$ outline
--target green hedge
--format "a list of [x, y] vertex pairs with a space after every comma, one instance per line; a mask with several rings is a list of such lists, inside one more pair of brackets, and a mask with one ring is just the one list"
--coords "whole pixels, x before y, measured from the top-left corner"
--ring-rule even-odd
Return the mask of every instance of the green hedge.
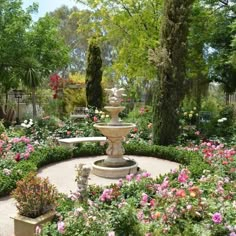
[[[15, 187], [18, 180], [21, 179], [31, 171], [35, 171], [39, 168], [48, 164], [66, 160], [73, 158], [80, 157], [92, 156], [97, 155], [104, 155], [105, 153], [106, 146], [101, 146], [96, 143], [89, 143], [85, 144], [80, 144], [75, 148], [70, 148], [58, 146], [59, 147], [45, 147], [38, 149], [31, 155], [30, 159], [26, 161], [22, 161], [14, 165], [12, 169], [12, 173], [8, 176], [4, 174], [0, 171], [0, 196], [4, 196], [9, 194]], [[188, 165], [188, 168], [191, 172], [193, 177], [197, 178], [201, 176], [204, 169], [210, 169], [209, 165], [203, 162], [202, 158], [199, 154], [182, 150], [178, 150], [174, 147], [168, 147], [152, 145], [141, 145], [138, 143], [133, 143], [124, 145], [126, 155], [138, 155], [154, 157], [172, 161], [177, 162], [183, 165]], [[3, 169], [0, 165], [0, 170]]]
[[126, 144], [124, 145], [125, 149], [127, 155], [147, 156], [154, 157], [180, 163], [181, 164], [185, 166], [188, 166], [188, 168], [191, 172], [193, 178], [199, 178], [202, 174], [203, 170], [210, 169], [210, 165], [205, 162], [204, 162], [202, 157], [199, 153], [195, 152], [191, 152], [184, 150], [179, 150], [175, 147], [171, 146], [167, 146], [147, 145], [141, 145], [137, 143], [129, 143], [131, 144]]

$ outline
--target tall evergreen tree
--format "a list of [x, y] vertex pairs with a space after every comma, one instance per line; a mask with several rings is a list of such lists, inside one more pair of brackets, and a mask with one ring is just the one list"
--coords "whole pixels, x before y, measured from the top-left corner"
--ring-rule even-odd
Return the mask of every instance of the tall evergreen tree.
[[86, 91], [87, 105], [99, 108], [103, 107], [102, 106], [102, 88], [101, 84], [102, 78], [102, 66], [101, 51], [99, 47], [96, 43], [95, 41], [91, 40], [88, 50], [87, 66], [86, 71]]
[[179, 128], [178, 109], [185, 93], [185, 60], [187, 48], [186, 44], [188, 31], [188, 20], [192, 5], [194, 0], [164, 0], [163, 16], [161, 25], [160, 42], [160, 46], [157, 52], [157, 57], [156, 59], [158, 71], [158, 77], [155, 90], [156, 92], [154, 96], [153, 111], [153, 140], [154, 144], [167, 145], [175, 143], [178, 135]]

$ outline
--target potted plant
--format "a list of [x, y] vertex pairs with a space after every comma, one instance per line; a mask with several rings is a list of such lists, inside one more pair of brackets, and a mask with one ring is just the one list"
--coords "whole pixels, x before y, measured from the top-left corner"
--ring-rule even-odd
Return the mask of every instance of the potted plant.
[[17, 182], [17, 186], [15, 190], [11, 194], [15, 199], [17, 203], [16, 206], [18, 210], [18, 215], [14, 217], [14, 226], [15, 236], [31, 236], [35, 235], [36, 227], [41, 225], [47, 222], [51, 221], [55, 214], [55, 209], [58, 193], [55, 186], [49, 183], [48, 178], [43, 178], [36, 176], [36, 173], [31, 173], [23, 179]]

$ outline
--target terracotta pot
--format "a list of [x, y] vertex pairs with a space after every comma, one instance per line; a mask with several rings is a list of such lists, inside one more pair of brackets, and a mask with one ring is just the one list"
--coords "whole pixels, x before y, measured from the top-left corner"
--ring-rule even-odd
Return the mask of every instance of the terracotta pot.
[[20, 215], [18, 215], [13, 218], [14, 220], [14, 230], [15, 236], [35, 236], [35, 233], [36, 227], [51, 221], [53, 218], [55, 214], [55, 211], [50, 211], [36, 218], [31, 218]]

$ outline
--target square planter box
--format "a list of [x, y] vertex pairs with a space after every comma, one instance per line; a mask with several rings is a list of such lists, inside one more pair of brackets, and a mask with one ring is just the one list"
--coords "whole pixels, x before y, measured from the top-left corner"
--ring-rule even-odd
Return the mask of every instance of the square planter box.
[[55, 214], [55, 211], [50, 211], [36, 218], [31, 218], [19, 215], [13, 217], [14, 221], [14, 230], [15, 236], [34, 236], [36, 227], [51, 221], [53, 218]]

